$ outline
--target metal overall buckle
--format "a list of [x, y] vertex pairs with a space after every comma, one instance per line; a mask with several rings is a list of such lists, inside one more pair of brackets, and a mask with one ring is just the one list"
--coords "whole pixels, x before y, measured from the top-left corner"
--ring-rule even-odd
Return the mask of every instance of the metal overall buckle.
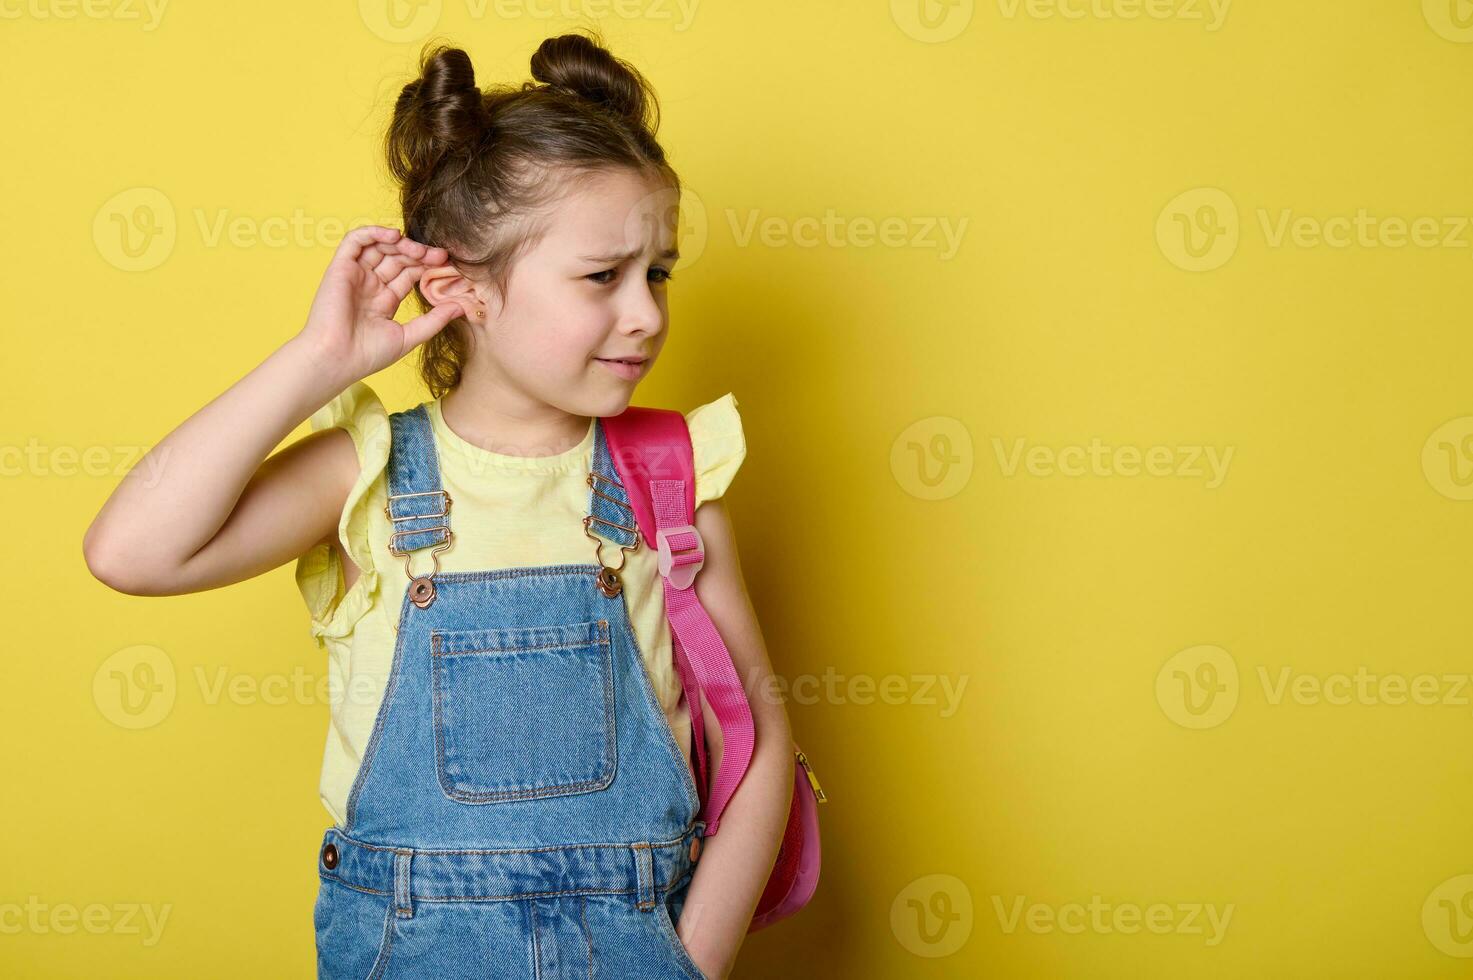
[[[610, 598], [618, 596], [623, 588], [618, 572], [624, 567], [629, 553], [638, 550], [640, 543], [639, 529], [597, 518], [591, 514], [584, 517], [582, 522], [585, 535], [595, 542], [595, 555], [600, 567], [596, 577], [596, 584], [604, 596]], [[604, 540], [593, 533], [591, 526], [594, 522], [630, 532], [634, 540], [633, 545], [620, 546], [621, 554], [619, 567], [611, 567], [605, 564], [600, 553]], [[591, 471], [585, 480], [594, 494], [612, 502], [621, 508], [628, 508], [627, 504], [599, 490], [595, 482], [601, 480], [623, 489], [623, 485], [616, 480]]]
[[[425, 609], [435, 600], [436, 589], [432, 579], [439, 571], [438, 554], [451, 546], [453, 533], [447, 524], [442, 523], [431, 527], [406, 530], [397, 530], [391, 533], [388, 546], [391, 554], [405, 558], [405, 572], [410, 581], [408, 593], [411, 600], [418, 608]], [[391, 522], [418, 520], [447, 516], [452, 500], [447, 491], [437, 490], [396, 494], [390, 494], [384, 508], [386, 514]], [[431, 553], [433, 565], [432, 571], [422, 576], [416, 576], [411, 572], [412, 553], [421, 549], [403, 550], [397, 545], [402, 536], [436, 531], [441, 529], [446, 533], [444, 542], [436, 546]], [[394, 499], [438, 495], [443, 497], [442, 509], [433, 513], [396, 517], [392, 513], [390, 504]]]

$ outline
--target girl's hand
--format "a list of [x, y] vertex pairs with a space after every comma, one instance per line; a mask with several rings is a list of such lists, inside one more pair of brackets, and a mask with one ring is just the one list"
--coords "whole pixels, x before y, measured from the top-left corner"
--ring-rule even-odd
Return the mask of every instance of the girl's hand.
[[403, 236], [398, 229], [365, 225], [349, 231], [339, 245], [316, 292], [305, 326], [297, 337], [329, 376], [339, 379], [344, 387], [389, 366], [437, 333], [452, 320], [465, 312], [457, 302], [447, 302], [402, 325], [393, 316], [427, 267], [446, 264], [449, 255], [444, 247], [430, 247]]

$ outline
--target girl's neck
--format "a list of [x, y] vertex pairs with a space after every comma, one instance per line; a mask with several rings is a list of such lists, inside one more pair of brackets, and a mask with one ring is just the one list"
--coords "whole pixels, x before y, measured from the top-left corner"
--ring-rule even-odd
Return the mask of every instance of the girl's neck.
[[586, 437], [591, 417], [570, 414], [547, 404], [519, 398], [511, 392], [482, 393], [463, 384], [440, 397], [440, 408], [445, 424], [463, 440], [487, 451], [511, 456], [536, 457], [558, 455], [578, 445]]

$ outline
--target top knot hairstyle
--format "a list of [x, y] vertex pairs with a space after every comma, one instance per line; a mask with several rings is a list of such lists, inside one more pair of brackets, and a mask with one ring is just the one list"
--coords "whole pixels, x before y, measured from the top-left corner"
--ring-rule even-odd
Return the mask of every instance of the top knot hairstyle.
[[[427, 44], [420, 57], [420, 77], [402, 88], [384, 141], [388, 168], [399, 184], [404, 233], [417, 242], [447, 248], [453, 263], [468, 274], [480, 273], [504, 298], [512, 265], [544, 232], [537, 219], [541, 211], [579, 178], [627, 168], [679, 189], [680, 181], [655, 138], [659, 109], [652, 88], [633, 66], [615, 57], [594, 37], [568, 33], [544, 40], [530, 59], [533, 82], [478, 88], [469, 56], [461, 49], [446, 44]], [[459, 385], [472, 337], [464, 318], [458, 318], [421, 346], [420, 374], [434, 398]], [[432, 307], [416, 284], [414, 292], [423, 311]]]

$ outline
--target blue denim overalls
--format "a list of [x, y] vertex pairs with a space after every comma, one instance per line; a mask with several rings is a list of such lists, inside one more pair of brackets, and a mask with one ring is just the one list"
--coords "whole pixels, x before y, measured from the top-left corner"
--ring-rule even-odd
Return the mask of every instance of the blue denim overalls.
[[[626, 613], [622, 592], [609, 597], [598, 585], [601, 562], [420, 575], [405, 588], [392, 667], [374, 729], [349, 797], [344, 825], [327, 829], [318, 856], [320, 885], [314, 913], [319, 978], [703, 978], [675, 933], [705, 828], [694, 779], [658, 704]], [[392, 415], [388, 486], [396, 555], [450, 546], [449, 501], [443, 490], [431, 424], [424, 404]], [[635, 521], [596, 420], [589, 512], [601, 537], [622, 546], [635, 543]]]

